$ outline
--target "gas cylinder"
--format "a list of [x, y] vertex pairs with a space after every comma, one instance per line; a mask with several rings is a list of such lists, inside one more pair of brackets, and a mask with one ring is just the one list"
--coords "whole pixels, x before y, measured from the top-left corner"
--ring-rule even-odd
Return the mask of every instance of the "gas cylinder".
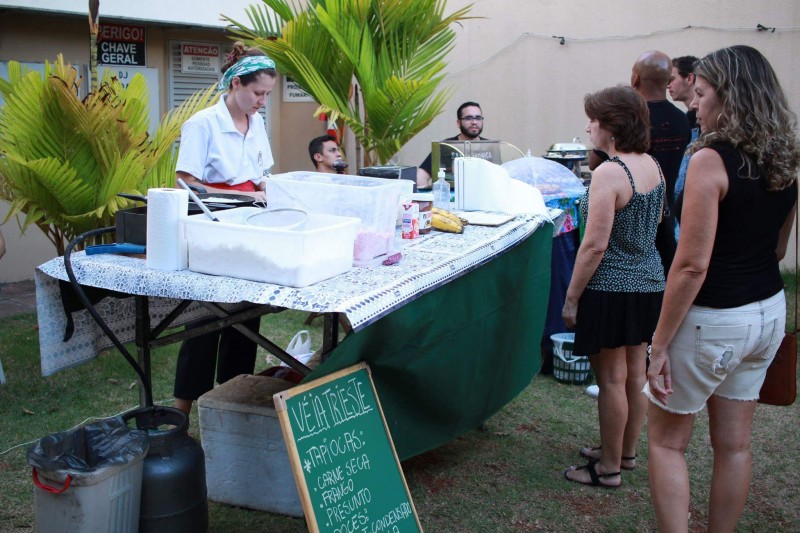
[[144, 462], [139, 527], [139, 533], [161, 533], [167, 531], [171, 533], [194, 533], [208, 531], [208, 508], [204, 453], [200, 444], [188, 434], [189, 421], [187, 415], [178, 409], [160, 406], [138, 408], [123, 415], [126, 422], [134, 420], [137, 428], [148, 431], [150, 446]]

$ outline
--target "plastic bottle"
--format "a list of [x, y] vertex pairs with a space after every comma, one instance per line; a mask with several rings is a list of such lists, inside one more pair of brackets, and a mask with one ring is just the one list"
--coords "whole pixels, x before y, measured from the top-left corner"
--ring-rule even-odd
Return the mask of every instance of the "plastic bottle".
[[440, 168], [438, 172], [438, 180], [433, 184], [434, 202], [434, 206], [441, 209], [450, 210], [450, 185], [445, 179], [445, 168]]

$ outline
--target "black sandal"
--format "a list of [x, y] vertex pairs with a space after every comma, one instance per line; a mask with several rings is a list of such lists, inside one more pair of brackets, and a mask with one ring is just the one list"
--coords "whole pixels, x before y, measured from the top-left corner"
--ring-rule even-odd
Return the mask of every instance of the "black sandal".
[[[598, 461], [597, 459], [592, 459], [585, 465], [577, 468], [571, 467], [564, 472], [564, 478], [568, 481], [584, 485], [612, 489], [616, 489], [620, 487], [620, 485], [611, 485], [600, 482], [602, 478], [617, 476], [621, 474], [620, 472], [599, 474], [596, 470], [595, 467]], [[590, 482], [588, 483], [568, 477], [569, 472], [583, 469], [588, 470], [590, 477]]]
[[[637, 455], [633, 456], [622, 456], [620, 460], [627, 461], [637, 461]], [[589, 459], [598, 459], [595, 457], [593, 457], [584, 452], [585, 448], [584, 448], [579, 451], [580, 456]], [[621, 469], [629, 471], [635, 470], [636, 466], [631, 467], [627, 467], [623, 465], [620, 465]], [[600, 451], [602, 447], [600, 445], [596, 447], [592, 447], [589, 451]]]

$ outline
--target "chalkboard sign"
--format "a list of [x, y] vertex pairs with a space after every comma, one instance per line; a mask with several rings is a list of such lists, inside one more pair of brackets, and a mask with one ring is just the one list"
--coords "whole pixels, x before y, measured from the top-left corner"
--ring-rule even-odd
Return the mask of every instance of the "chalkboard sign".
[[282, 429], [309, 530], [313, 532], [353, 533], [358, 532], [418, 532], [422, 530], [391, 439], [367, 364], [362, 362], [319, 379], [276, 394], [273, 398]]

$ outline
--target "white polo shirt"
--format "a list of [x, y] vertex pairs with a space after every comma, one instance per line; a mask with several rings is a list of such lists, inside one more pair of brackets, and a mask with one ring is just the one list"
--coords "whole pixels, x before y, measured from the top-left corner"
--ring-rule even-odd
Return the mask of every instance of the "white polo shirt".
[[236, 186], [249, 180], [257, 185], [262, 182], [274, 163], [269, 141], [262, 117], [257, 114], [249, 115], [249, 128], [246, 136], [237, 130], [224, 100], [228, 95], [224, 94], [217, 104], [197, 113], [184, 123], [181, 130], [181, 138], [176, 171], [186, 172], [208, 184], [223, 183]]

